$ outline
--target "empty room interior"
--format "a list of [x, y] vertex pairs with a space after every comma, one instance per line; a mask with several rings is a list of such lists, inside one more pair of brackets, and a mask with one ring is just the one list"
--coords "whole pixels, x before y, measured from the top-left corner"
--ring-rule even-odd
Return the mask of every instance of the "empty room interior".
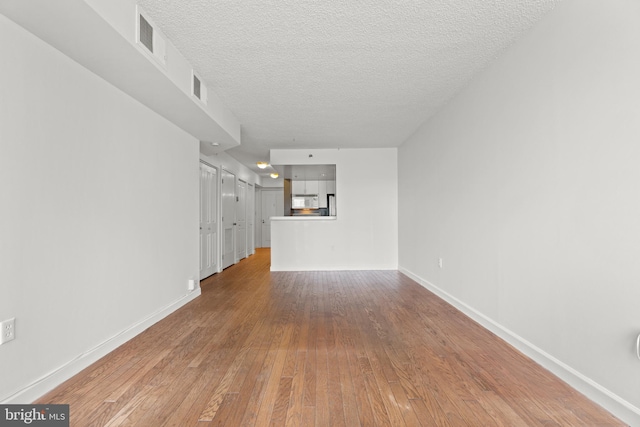
[[261, 2], [118, 0], [1, 0], [0, 5], [0, 326], [0, 404], [70, 404], [71, 425], [439, 425], [640, 425], [640, 293], [640, 2], [634, 0], [303, 1]]

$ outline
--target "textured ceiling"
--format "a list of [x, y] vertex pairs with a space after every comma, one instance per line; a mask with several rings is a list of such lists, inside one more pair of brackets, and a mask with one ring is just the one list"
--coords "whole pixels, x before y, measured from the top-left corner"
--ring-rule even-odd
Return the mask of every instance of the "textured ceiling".
[[200, 74], [208, 88], [216, 93], [242, 124], [242, 145], [227, 152], [244, 163], [253, 166], [257, 160], [267, 160], [270, 148], [333, 148], [398, 146], [455, 94], [480, 70], [553, 7], [555, 0], [326, 0], [322, 1], [294, 0], [269, 1], [261, 0], [138, 0], [140, 4], [164, 33]]

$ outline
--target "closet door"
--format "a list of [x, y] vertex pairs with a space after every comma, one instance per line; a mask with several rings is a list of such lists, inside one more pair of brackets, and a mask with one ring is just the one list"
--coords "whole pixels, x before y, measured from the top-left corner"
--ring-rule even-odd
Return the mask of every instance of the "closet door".
[[247, 204], [247, 255], [251, 255], [255, 253], [255, 229], [254, 231], [255, 223], [255, 188], [253, 184], [248, 184], [247, 189], [247, 198], [246, 196]]
[[271, 222], [270, 218], [276, 215], [276, 193], [273, 191], [262, 191], [262, 216], [261, 223], [262, 231], [262, 238], [261, 247], [271, 247]]
[[236, 251], [237, 255], [235, 259], [240, 260], [247, 257], [247, 242], [246, 199], [246, 182], [238, 179], [236, 187]]
[[218, 269], [217, 260], [218, 256], [217, 247], [217, 187], [217, 169], [201, 163], [200, 166], [200, 278], [201, 280], [215, 273]]
[[235, 182], [235, 174], [224, 170], [222, 172], [222, 225], [222, 267], [223, 269], [235, 263], [235, 217], [236, 213]]
[[262, 247], [271, 247], [271, 217], [276, 216], [283, 216], [284, 207], [283, 190], [271, 190], [267, 191], [263, 190], [262, 193], [262, 239]]

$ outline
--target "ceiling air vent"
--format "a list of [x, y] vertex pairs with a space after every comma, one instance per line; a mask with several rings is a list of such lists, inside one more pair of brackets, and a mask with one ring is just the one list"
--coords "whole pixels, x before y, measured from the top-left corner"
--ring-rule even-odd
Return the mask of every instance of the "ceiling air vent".
[[200, 78], [193, 70], [192, 72], [192, 95], [198, 99], [205, 104], [207, 103], [207, 90]]
[[166, 41], [157, 28], [144, 12], [138, 6], [136, 12], [137, 16], [136, 23], [136, 41], [138, 45], [142, 47], [141, 50], [149, 55], [157, 62], [164, 67], [166, 64]]
[[197, 76], [194, 75], [193, 78], [193, 93], [197, 98], [201, 99], [201, 83]]
[[153, 52], [153, 28], [149, 22], [145, 19], [143, 15], [139, 14], [139, 42], [143, 44], [152, 54]]

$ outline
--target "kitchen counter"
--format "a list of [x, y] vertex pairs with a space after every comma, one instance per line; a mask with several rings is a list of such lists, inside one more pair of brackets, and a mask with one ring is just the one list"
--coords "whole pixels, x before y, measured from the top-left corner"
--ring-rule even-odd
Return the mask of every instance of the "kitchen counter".
[[307, 215], [298, 215], [296, 216], [280, 216], [270, 217], [270, 221], [329, 221], [336, 220], [337, 216], [329, 216]]

